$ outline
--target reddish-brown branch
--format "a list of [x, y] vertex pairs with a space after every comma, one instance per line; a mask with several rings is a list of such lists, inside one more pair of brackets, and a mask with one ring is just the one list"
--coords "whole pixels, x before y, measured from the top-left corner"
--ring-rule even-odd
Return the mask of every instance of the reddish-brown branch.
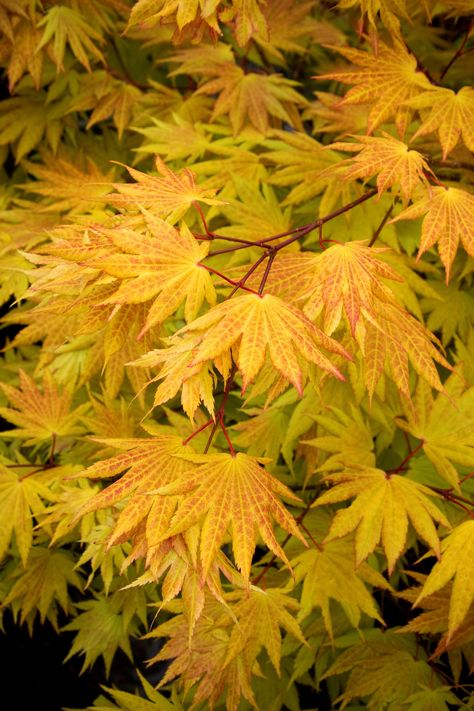
[[269, 254], [268, 262], [267, 262], [264, 273], [261, 280], [258, 290], [258, 294], [261, 296], [263, 292], [266, 282], [270, 273], [271, 268], [276, 255], [276, 251], [272, 250]]
[[182, 442], [183, 446], [187, 444], [196, 436], [204, 430], [212, 423], [214, 422], [213, 418], [210, 418], [207, 422], [196, 430], [194, 431]]
[[257, 292], [249, 287], [246, 287], [245, 284], [231, 279], [221, 272], [210, 267], [202, 263], [199, 263], [199, 266], [214, 274], [218, 276], [234, 287], [241, 288], [251, 293], [257, 294]]
[[220, 426], [228, 444], [232, 456], [235, 456], [235, 451], [225, 428], [224, 421], [224, 416], [226, 404], [233, 384], [235, 375], [237, 371], [237, 366], [234, 362], [227, 378], [223, 395], [220, 405], [215, 415], [215, 420], [212, 429], [205, 447], [204, 452], [206, 454], [210, 447], [217, 429]]
[[[374, 188], [355, 200], [328, 214], [310, 223], [254, 242], [211, 252], [206, 257], [211, 257], [243, 249], [249, 246], [254, 246], [266, 249], [279, 250], [297, 240], [316, 229], [319, 229], [319, 241], [327, 242], [329, 240], [321, 240], [322, 231], [322, 226], [342, 214], [361, 204], [372, 197], [377, 193], [377, 189]], [[272, 247], [268, 247], [268, 243], [287, 236], [290, 238]], [[220, 238], [220, 235], [214, 233], [215, 238]]]
[[377, 228], [373, 234], [368, 246], [371, 247], [373, 246], [380, 235], [384, 227], [391, 215], [393, 211], [394, 207], [394, 202], [386, 212], [380, 223]]
[[474, 25], [474, 19], [472, 17], [468, 28], [461, 44], [459, 48], [445, 67], [441, 73], [440, 78], [440, 82], [444, 77], [456, 60], [463, 55], [465, 46], [468, 40]]
[[412, 450], [408, 454], [404, 459], [400, 465], [395, 469], [391, 469], [386, 471], [386, 475], [397, 474], [404, 470], [409, 461], [420, 451], [424, 444], [424, 440], [421, 440], [417, 446]]

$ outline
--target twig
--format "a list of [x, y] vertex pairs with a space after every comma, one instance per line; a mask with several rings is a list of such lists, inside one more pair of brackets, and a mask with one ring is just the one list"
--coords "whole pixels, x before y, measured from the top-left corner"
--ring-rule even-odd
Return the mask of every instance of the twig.
[[464, 48], [469, 38], [472, 29], [474, 24], [474, 18], [471, 18], [468, 28], [462, 42], [460, 46], [456, 52], [448, 63], [443, 70], [440, 76], [440, 81], [441, 81], [454, 63], [459, 57], [463, 55]]

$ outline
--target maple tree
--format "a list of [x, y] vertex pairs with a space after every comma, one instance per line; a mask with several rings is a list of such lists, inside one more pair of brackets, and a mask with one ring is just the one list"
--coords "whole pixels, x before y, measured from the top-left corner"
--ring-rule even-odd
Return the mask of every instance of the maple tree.
[[134, 663], [132, 639], [159, 640], [148, 663], [161, 669], [158, 680], [141, 667], [137, 691], [105, 687], [90, 710], [157, 711], [333, 708], [414, 711], [472, 709], [474, 661], [474, 147], [474, 2], [463, 0], [0, 0], [0, 64], [4, 87], [0, 104], [0, 300], [6, 337], [0, 360], [0, 611], [34, 632], [35, 620], [73, 638], [67, 658], [81, 656], [84, 671], [100, 663], [108, 676], [119, 649]]

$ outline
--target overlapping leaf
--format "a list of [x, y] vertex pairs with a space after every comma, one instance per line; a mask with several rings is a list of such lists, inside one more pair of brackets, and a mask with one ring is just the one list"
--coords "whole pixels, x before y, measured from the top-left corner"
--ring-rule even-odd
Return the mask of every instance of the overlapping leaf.
[[391, 47], [380, 41], [375, 55], [361, 50], [350, 48], [334, 48], [356, 67], [345, 70], [327, 73], [318, 77], [322, 79], [333, 79], [343, 83], [355, 85], [347, 93], [341, 102], [345, 104], [371, 103], [367, 127], [369, 133], [388, 120], [394, 118], [400, 135], [404, 135], [413, 111], [405, 102], [424, 91], [430, 90], [432, 86], [426, 77], [418, 68], [416, 60], [401, 43], [397, 42]]
[[88, 259], [88, 265], [99, 269], [121, 280], [118, 290], [106, 299], [102, 303], [129, 304], [152, 301], [142, 333], [174, 313], [180, 304], [186, 299], [185, 317], [188, 322], [196, 317], [205, 298], [212, 306], [215, 302], [215, 292], [210, 275], [200, 263], [208, 251], [208, 243], [199, 244], [184, 225], [180, 232], [159, 218], [147, 214], [146, 218], [148, 234], [141, 234], [129, 229], [102, 230], [116, 250], [113, 254]]
[[300, 501], [288, 488], [264, 470], [257, 459], [239, 452], [234, 456], [227, 453], [203, 456], [196, 455], [193, 459], [202, 464], [178, 477], [176, 482], [156, 490], [159, 495], [186, 495], [178, 504], [170, 526], [161, 537], [173, 536], [185, 531], [198, 522], [202, 525], [200, 553], [204, 574], [208, 572], [228, 529], [231, 528], [234, 558], [244, 577], [248, 579], [258, 534], [274, 554], [288, 563], [287, 557], [274, 535], [271, 523], [272, 518], [285, 530], [304, 541], [293, 518], [280, 502], [279, 496], [295, 501]]
[[452, 264], [460, 241], [469, 255], [474, 258], [474, 227], [471, 220], [474, 207], [474, 195], [462, 189], [453, 187], [435, 187], [431, 189], [431, 194], [415, 203], [397, 215], [392, 221], [416, 219], [424, 215], [419, 252], [419, 256], [432, 247], [437, 243], [441, 260], [446, 270], [446, 280], [449, 281]]
[[216, 190], [208, 188], [201, 188], [196, 185], [193, 172], [186, 168], [179, 175], [168, 169], [160, 158], [156, 157], [155, 162], [156, 170], [163, 177], [156, 177], [126, 166], [129, 173], [137, 182], [133, 184], [121, 183], [114, 183], [115, 188], [119, 194], [109, 197], [109, 201], [120, 207], [128, 208], [137, 206], [146, 208], [155, 215], [172, 223], [177, 222], [186, 212], [194, 202], [201, 202], [210, 205], [216, 205], [221, 203], [214, 197]]
[[150, 496], [149, 492], [178, 480], [183, 473], [191, 470], [194, 466], [180, 457], [191, 452], [183, 447], [181, 439], [175, 436], [162, 435], [148, 439], [101, 440], [105, 444], [126, 450], [111, 458], [101, 460], [82, 472], [78, 476], [96, 479], [107, 478], [121, 474], [120, 478], [90, 499], [79, 511], [78, 516], [83, 516], [90, 512], [113, 506], [126, 499], [125, 505], [122, 507], [109, 540], [109, 546], [131, 534], [140, 523], [145, 522], [144, 538], [148, 548], [154, 547], [167, 534], [176, 503], [172, 497]]
[[201, 334], [201, 339], [194, 351], [191, 366], [221, 356], [233, 348], [239, 369], [243, 376], [243, 390], [252, 381], [264, 365], [265, 352], [268, 348], [272, 363], [279, 372], [292, 383], [301, 395], [303, 384], [302, 359], [315, 364], [338, 378], [343, 379], [339, 371], [322, 352], [321, 348], [349, 358], [345, 349], [315, 326], [302, 312], [278, 298], [271, 295], [248, 294], [228, 300], [216, 306], [206, 314], [182, 329], [179, 333]]
[[421, 126], [415, 133], [412, 140], [437, 131], [443, 152], [443, 160], [447, 158], [448, 154], [454, 149], [461, 137], [464, 143], [470, 150], [474, 152], [474, 88], [465, 85], [457, 93], [448, 88], [435, 87], [431, 90], [411, 99], [407, 102], [410, 106], [419, 110], [422, 118]]
[[325, 476], [324, 480], [334, 486], [331, 490], [322, 494], [313, 505], [320, 506], [341, 502], [354, 497], [355, 501], [347, 508], [339, 510], [335, 516], [326, 540], [330, 541], [356, 530], [355, 543], [356, 564], [360, 564], [372, 552], [380, 541], [387, 557], [389, 574], [392, 573], [396, 562], [404, 550], [408, 531], [408, 522], [412, 524], [420, 538], [425, 542], [440, 556], [440, 544], [435, 524], [441, 524], [449, 528], [449, 523], [444, 515], [431, 499], [441, 497], [435, 492], [401, 475], [387, 473], [379, 469], [360, 467]]

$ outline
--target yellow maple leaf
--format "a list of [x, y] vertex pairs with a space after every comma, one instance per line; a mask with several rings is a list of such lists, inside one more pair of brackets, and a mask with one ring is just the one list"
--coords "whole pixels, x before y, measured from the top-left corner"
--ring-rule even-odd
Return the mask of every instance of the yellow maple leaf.
[[4, 407], [0, 407], [0, 415], [9, 422], [16, 425], [16, 429], [2, 432], [0, 436], [15, 437], [29, 440], [24, 444], [28, 445], [57, 436], [76, 436], [84, 433], [84, 427], [78, 423], [81, 417], [90, 406], [86, 403], [71, 411], [72, 393], [66, 387], [61, 394], [50, 372], [45, 372], [41, 391], [33, 380], [25, 372], [20, 370], [20, 385], [18, 389], [6, 384], [0, 384], [8, 399], [15, 409]]
[[383, 132], [382, 137], [360, 136], [355, 137], [356, 143], [336, 143], [331, 145], [332, 150], [340, 150], [359, 153], [350, 161], [343, 161], [343, 166], [335, 165], [335, 170], [340, 171], [348, 162], [350, 167], [342, 170], [343, 180], [348, 181], [360, 178], [370, 178], [377, 174], [376, 184], [379, 197], [389, 188], [399, 187], [403, 200], [407, 202], [420, 183], [428, 184], [423, 172], [430, 172], [430, 168], [421, 154], [414, 150], [410, 150], [406, 144]]
[[451, 187], [432, 187], [430, 195], [418, 201], [400, 213], [389, 222], [393, 223], [405, 219], [415, 219], [424, 215], [418, 257], [437, 243], [441, 260], [446, 270], [446, 282], [449, 281], [451, 268], [460, 240], [469, 255], [474, 258], [474, 226], [472, 220], [472, 216], [474, 209], [474, 195], [462, 189]]
[[72, 603], [71, 598], [68, 592], [68, 585], [82, 591], [83, 587], [83, 581], [77, 570], [76, 561], [68, 550], [57, 550], [49, 548], [35, 547], [30, 551], [27, 570], [16, 571], [16, 580], [2, 602], [3, 605], [10, 605], [20, 611], [20, 623], [27, 622], [32, 632], [34, 616], [38, 610], [41, 623], [48, 619], [58, 633], [57, 614], [57, 603], [66, 614], [71, 611]]
[[300, 619], [305, 619], [315, 607], [320, 609], [329, 638], [333, 639], [333, 628], [331, 610], [331, 600], [339, 603], [353, 626], [358, 628], [363, 613], [374, 619], [382, 620], [372, 595], [366, 586], [369, 585], [390, 591], [390, 586], [382, 575], [365, 562], [356, 567], [353, 558], [353, 540], [335, 540], [322, 544], [319, 548], [313, 547], [291, 559], [291, 563], [295, 571], [295, 583], [302, 583]]
[[241, 591], [227, 596], [226, 600], [230, 601], [237, 597], [237, 603], [232, 606], [232, 611], [237, 621], [233, 626], [230, 636], [226, 660], [226, 664], [243, 652], [250, 672], [256, 659], [262, 648], [266, 649], [269, 657], [276, 671], [280, 674], [281, 648], [282, 643], [280, 627], [284, 629], [302, 644], [307, 644], [294, 615], [298, 611], [299, 605], [296, 600], [285, 595], [284, 591], [276, 588], [264, 590], [252, 585], [249, 591]]
[[55, 497], [45, 482], [42, 471], [37, 471], [34, 466], [30, 472], [22, 470], [22, 476], [12, 468], [8, 468], [0, 464], [0, 560], [4, 557], [8, 550], [13, 533], [15, 534], [15, 540], [23, 565], [26, 566], [33, 539], [33, 533], [34, 517], [44, 513], [46, 509], [46, 502], [53, 501]]
[[105, 62], [102, 52], [96, 46], [104, 41], [102, 35], [76, 10], [63, 6], [54, 6], [48, 9], [42, 20], [38, 23], [38, 27], [44, 27], [43, 35], [36, 49], [38, 50], [46, 45], [50, 46], [58, 70], [64, 71], [63, 61], [67, 42], [74, 55], [85, 68], [90, 71], [89, 55], [101, 62]]
[[223, 203], [213, 197], [217, 190], [196, 186], [193, 172], [186, 168], [179, 175], [168, 169], [161, 159], [157, 156], [155, 160], [156, 171], [163, 177], [155, 177], [125, 166], [130, 174], [137, 182], [133, 184], [118, 183], [112, 184], [119, 194], [110, 196], [108, 201], [120, 207], [140, 206], [148, 209], [152, 214], [174, 223], [180, 219], [194, 202], [202, 202], [208, 205], [218, 205]]
[[191, 451], [184, 449], [181, 438], [164, 435], [146, 439], [101, 439], [97, 441], [109, 446], [126, 450], [115, 456], [99, 461], [75, 476], [93, 479], [107, 478], [121, 474], [122, 476], [86, 502], [77, 514], [76, 519], [94, 511], [113, 506], [127, 499], [121, 509], [108, 540], [109, 546], [126, 539], [135, 528], [143, 522], [145, 526], [144, 537], [147, 547], [151, 548], [167, 535], [169, 525], [176, 504], [172, 497], [150, 496], [149, 492], [173, 482], [194, 466], [183, 459]]
[[440, 544], [434, 523], [439, 523], [449, 528], [449, 522], [439, 508], [432, 502], [431, 498], [442, 498], [436, 492], [399, 474], [389, 474], [379, 469], [364, 467], [358, 467], [335, 474], [325, 475], [324, 480], [335, 487], [319, 496], [313, 507], [336, 503], [355, 497], [355, 501], [347, 508], [339, 510], [335, 515], [326, 542], [342, 537], [355, 530], [355, 553], [357, 566], [375, 550], [376, 545], [381, 542], [387, 558], [389, 575], [393, 572], [395, 564], [405, 548], [409, 520], [422, 539], [440, 556]]
[[443, 151], [443, 161], [457, 144], [461, 136], [467, 148], [474, 152], [474, 88], [465, 85], [457, 93], [447, 88], [435, 87], [431, 90], [409, 100], [408, 105], [419, 110], [421, 118], [421, 126], [412, 137], [413, 141], [419, 136], [423, 136], [437, 131]]
[[[7, 70], [7, 74], [9, 83], [9, 90], [12, 94], [14, 88], [23, 75], [28, 72], [33, 80], [36, 89], [39, 90], [41, 83], [44, 55], [42, 51], [37, 51], [37, 47], [42, 35], [41, 30], [28, 18], [21, 17], [15, 26], [10, 38], [12, 43]], [[6, 28], [5, 23], [2, 23], [2, 29], [5, 33]]]
[[397, 425], [421, 441], [425, 453], [441, 477], [459, 492], [459, 475], [453, 463], [469, 467], [474, 467], [474, 420], [473, 416], [474, 400], [474, 386], [466, 389], [460, 373], [454, 372], [444, 384], [445, 392], [434, 398], [428, 385], [420, 380], [413, 400], [414, 412], [407, 411], [406, 420], [397, 418]]
[[56, 211], [85, 212], [99, 203], [106, 201], [105, 195], [111, 191], [110, 182], [112, 178], [113, 170], [104, 175], [91, 158], [85, 156], [79, 151], [74, 151], [74, 156], [62, 151], [55, 155], [48, 153], [42, 155], [42, 164], [23, 161], [23, 167], [37, 179], [22, 185], [28, 192], [40, 195], [50, 200], [49, 205], [45, 199], [42, 205], [42, 211]]
[[204, 575], [208, 572], [230, 525], [235, 563], [245, 578], [249, 578], [258, 532], [266, 546], [276, 555], [288, 563], [288, 559], [272, 531], [271, 517], [285, 530], [304, 542], [294, 519], [281, 504], [278, 495], [294, 501], [300, 501], [288, 488], [265, 471], [259, 464], [259, 460], [242, 453], [234, 455], [221, 453], [209, 455], [195, 455], [192, 460], [201, 465], [178, 478], [176, 482], [158, 489], [156, 493], [163, 495], [185, 495], [178, 504], [170, 526], [163, 538], [176, 535], [185, 531], [198, 522], [202, 524], [200, 548], [200, 554]]
[[199, 244], [187, 227], [183, 225], [180, 232], [167, 223], [147, 213], [146, 220], [149, 234], [141, 234], [130, 229], [101, 229], [102, 234], [107, 236], [117, 252], [107, 255], [102, 255], [88, 260], [87, 264], [121, 280], [118, 290], [104, 300], [102, 304], [129, 304], [145, 302], [154, 299], [149, 307], [145, 324], [141, 332], [142, 334], [153, 326], [163, 321], [176, 310], [186, 298], [185, 318], [188, 322], [195, 318], [204, 300], [213, 306], [216, 298], [211, 276], [200, 263], [208, 253], [209, 243]]
[[454, 528], [442, 542], [441, 548], [442, 558], [436, 563], [423, 586], [422, 590], [415, 603], [416, 606], [425, 598], [441, 589], [453, 579], [449, 610], [448, 634], [447, 639], [448, 643], [452, 636], [464, 621], [474, 598], [474, 520], [468, 520]]
[[322, 79], [331, 79], [354, 85], [340, 101], [343, 105], [371, 103], [367, 126], [367, 130], [370, 134], [379, 126], [394, 116], [399, 134], [403, 136], [414, 110], [404, 102], [425, 91], [431, 89], [432, 85], [422, 72], [418, 70], [417, 61], [400, 42], [395, 42], [392, 48], [381, 41], [378, 44], [377, 55], [353, 48], [333, 48], [358, 68], [327, 73], [316, 77]]

